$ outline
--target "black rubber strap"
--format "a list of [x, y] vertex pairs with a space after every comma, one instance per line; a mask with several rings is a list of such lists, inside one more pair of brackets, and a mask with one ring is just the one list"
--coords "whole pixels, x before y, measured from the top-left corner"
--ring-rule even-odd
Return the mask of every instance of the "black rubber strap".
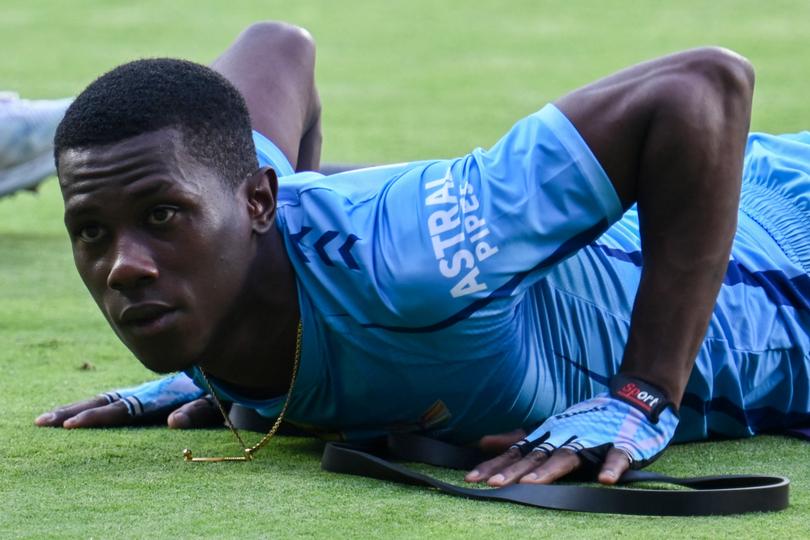
[[386, 444], [354, 445], [333, 442], [326, 445], [322, 461], [322, 468], [328, 471], [363, 476], [418, 486], [432, 487], [449, 494], [473, 499], [504, 501], [550, 509], [619, 514], [687, 516], [737, 514], [752, 512], [778, 511], [787, 507], [789, 480], [785, 477], [750, 475], [718, 476], [691, 478], [674, 478], [647, 471], [629, 471], [621, 477], [620, 483], [643, 482], [669, 483], [691, 488], [690, 490], [638, 489], [587, 487], [561, 484], [547, 485], [533, 485], [519, 484], [489, 489], [461, 487], [438, 480], [389, 461], [375, 454], [386, 453], [402, 460], [423, 462], [445, 467], [469, 469], [481, 462], [482, 456], [472, 449], [456, 447], [442, 442], [415, 435], [397, 434], [389, 436]]

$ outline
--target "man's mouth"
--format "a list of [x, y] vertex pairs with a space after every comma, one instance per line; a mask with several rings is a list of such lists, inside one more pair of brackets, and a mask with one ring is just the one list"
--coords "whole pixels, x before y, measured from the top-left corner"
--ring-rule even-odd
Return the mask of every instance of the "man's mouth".
[[146, 302], [127, 306], [122, 310], [117, 318], [120, 326], [128, 332], [140, 335], [145, 335], [158, 333], [165, 330], [174, 323], [178, 313], [176, 309], [163, 303]]

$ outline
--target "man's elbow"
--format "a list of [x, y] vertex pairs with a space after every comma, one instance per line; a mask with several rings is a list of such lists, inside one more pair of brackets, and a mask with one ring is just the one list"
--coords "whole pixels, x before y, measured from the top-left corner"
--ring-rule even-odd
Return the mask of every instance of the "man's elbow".
[[703, 47], [691, 51], [690, 60], [687, 64], [693, 76], [697, 76], [708, 82], [723, 95], [741, 97], [748, 102], [752, 99], [755, 80], [755, 71], [749, 60], [732, 50], [720, 47]]
[[315, 47], [315, 41], [310, 32], [303, 28], [289, 23], [278, 21], [260, 21], [252, 24], [243, 31], [242, 36], [250, 43], [286, 54], [295, 59], [314, 65]]

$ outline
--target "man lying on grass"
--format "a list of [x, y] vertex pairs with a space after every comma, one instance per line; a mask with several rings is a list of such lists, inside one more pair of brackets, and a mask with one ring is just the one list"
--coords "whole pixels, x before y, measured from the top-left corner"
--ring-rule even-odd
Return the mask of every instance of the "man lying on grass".
[[[77, 270], [116, 334], [145, 366], [160, 373], [182, 371], [226, 400], [275, 418], [289, 399], [285, 420], [312, 432], [356, 439], [407, 429], [457, 443], [474, 443], [496, 433], [516, 444], [467, 475], [468, 481], [548, 483], [586, 464], [599, 466], [599, 481], [612, 484], [627, 468], [645, 466], [674, 441], [744, 436], [810, 422], [810, 136], [747, 135], [753, 86], [753, 70], [743, 58], [720, 49], [695, 49], [638, 65], [569, 93], [517, 123], [495, 146], [460, 157], [367, 169], [326, 177], [316, 173], [287, 174], [316, 163], [320, 140], [311, 41], [295, 28], [272, 24], [253, 27], [210, 68], [175, 60], [143, 60], [121, 66], [92, 83], [70, 106], [55, 138], [57, 165]], [[125, 416], [121, 401], [101, 408], [99, 399], [42, 415], [39, 425], [85, 426], [77, 418], [110, 407]]]

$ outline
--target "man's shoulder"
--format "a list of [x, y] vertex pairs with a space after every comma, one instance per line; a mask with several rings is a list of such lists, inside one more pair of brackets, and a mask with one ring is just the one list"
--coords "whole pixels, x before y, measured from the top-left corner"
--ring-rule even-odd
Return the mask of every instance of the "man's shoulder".
[[330, 203], [355, 207], [378, 197], [386, 187], [409, 171], [424, 166], [425, 162], [410, 162], [351, 170], [328, 176], [314, 172], [303, 172], [279, 178], [279, 188], [278, 203], [279, 207], [306, 205], [306, 199], [317, 201], [318, 207]]

